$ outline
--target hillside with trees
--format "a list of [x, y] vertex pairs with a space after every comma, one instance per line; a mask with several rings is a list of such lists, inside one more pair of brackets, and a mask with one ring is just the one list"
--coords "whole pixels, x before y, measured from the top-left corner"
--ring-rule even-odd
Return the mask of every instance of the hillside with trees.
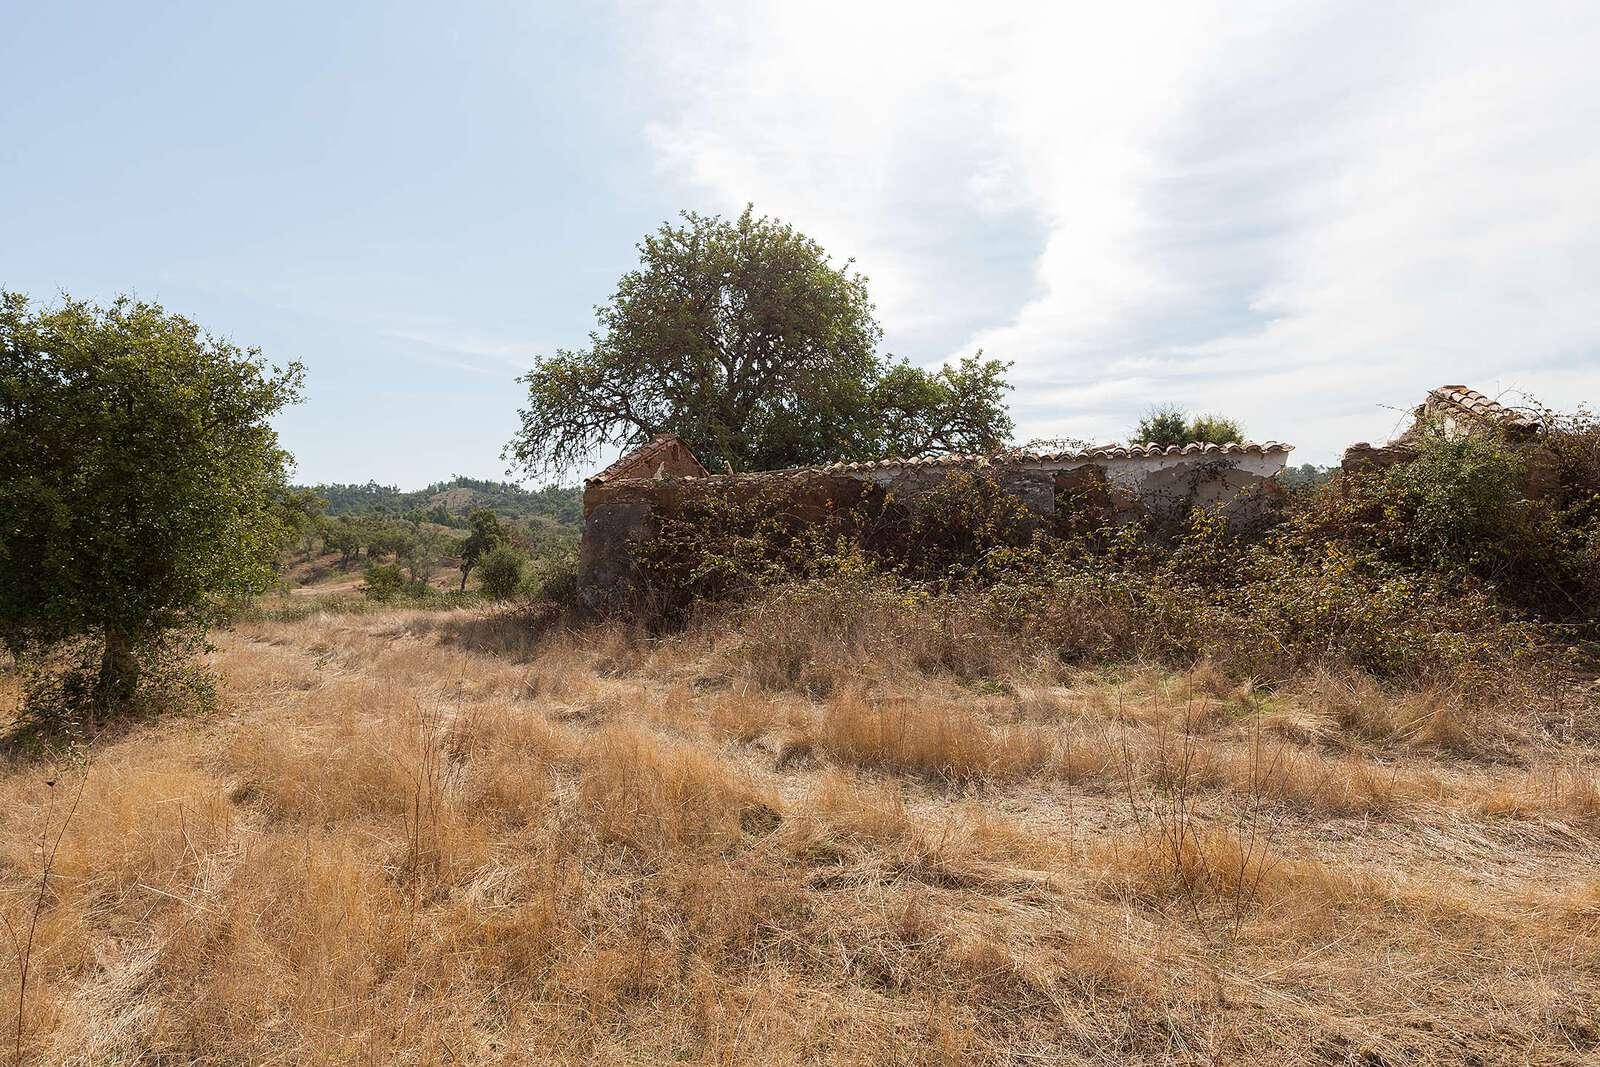
[[321, 484], [306, 487], [327, 501], [327, 514], [334, 515], [369, 513], [421, 518], [444, 525], [465, 525], [465, 517], [474, 509], [485, 508], [506, 519], [576, 528], [581, 522], [581, 488], [549, 486], [533, 491], [514, 483], [485, 480], [459, 475], [410, 492], [370, 481], [364, 484]]

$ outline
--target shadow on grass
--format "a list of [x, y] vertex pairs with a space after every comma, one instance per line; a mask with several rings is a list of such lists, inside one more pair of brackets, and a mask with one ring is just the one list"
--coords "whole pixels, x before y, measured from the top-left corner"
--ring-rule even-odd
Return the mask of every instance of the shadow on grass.
[[144, 665], [144, 677], [136, 690], [123, 703], [109, 708], [90, 696], [91, 684], [85, 673], [60, 660], [47, 661], [30, 668], [18, 668], [14, 662], [0, 666], [0, 691], [8, 690], [10, 708], [0, 709], [0, 768], [11, 769], [29, 764], [76, 759], [91, 750], [119, 741], [140, 729], [171, 720], [206, 715], [217, 706], [215, 680], [197, 649]]
[[519, 663], [531, 661], [552, 641], [592, 629], [593, 624], [585, 623], [568, 607], [550, 601], [539, 600], [508, 605], [472, 613], [455, 613], [420, 616], [408, 622], [405, 628], [408, 633], [421, 637], [433, 637], [439, 644]]

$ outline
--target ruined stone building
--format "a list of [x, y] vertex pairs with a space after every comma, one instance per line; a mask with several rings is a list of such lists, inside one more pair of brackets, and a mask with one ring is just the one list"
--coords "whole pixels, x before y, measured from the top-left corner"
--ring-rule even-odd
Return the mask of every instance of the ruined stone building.
[[1464, 385], [1447, 385], [1433, 389], [1414, 411], [1408, 427], [1388, 443], [1378, 446], [1363, 442], [1350, 446], [1343, 455], [1341, 471], [1357, 473], [1409, 462], [1418, 456], [1417, 445], [1425, 433], [1436, 432], [1451, 438], [1476, 433], [1493, 434], [1517, 448], [1523, 455], [1527, 495], [1536, 498], [1550, 490], [1554, 476], [1553, 457], [1541, 446], [1543, 423], [1536, 411], [1511, 407]]
[[993, 456], [959, 455], [844, 463], [776, 471], [715, 474], [708, 472], [685, 444], [672, 434], [661, 434], [586, 481], [583, 500], [584, 526], [580, 548], [579, 587], [581, 601], [592, 610], [603, 610], [625, 601], [633, 582], [633, 546], [650, 537], [662, 518], [674, 515], [696, 494], [749, 494], [776, 488], [793, 513], [802, 517], [832, 507], [849, 507], [874, 494], [891, 492], [901, 499], [940, 484], [952, 471], [983, 469], [1039, 516], [1050, 518], [1089, 487], [1095, 487], [1119, 519], [1180, 514], [1195, 506], [1214, 506], [1241, 520], [1257, 513], [1277, 491], [1276, 477], [1283, 469], [1292, 446], [1276, 442], [1171, 446], [1107, 446], [1060, 452], [1012, 452]]
[[1536, 436], [1540, 426], [1539, 420], [1529, 413], [1504, 405], [1482, 393], [1462, 385], [1446, 385], [1431, 390], [1423, 402], [1413, 411], [1411, 421], [1405, 430], [1386, 444], [1378, 446], [1365, 442], [1353, 444], [1344, 453], [1341, 470], [1358, 471], [1384, 467], [1416, 458], [1415, 442], [1424, 431], [1433, 426], [1450, 436], [1476, 432], [1494, 433], [1514, 442], [1529, 442]]

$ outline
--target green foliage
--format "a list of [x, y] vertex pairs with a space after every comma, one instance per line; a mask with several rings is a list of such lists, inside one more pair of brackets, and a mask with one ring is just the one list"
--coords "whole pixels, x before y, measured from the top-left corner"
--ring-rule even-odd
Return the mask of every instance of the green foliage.
[[285, 491], [280, 501], [283, 523], [289, 534], [291, 545], [306, 550], [319, 539], [320, 527], [329, 502], [313, 490], [298, 488], [291, 488]]
[[1244, 438], [1242, 428], [1236, 420], [1224, 416], [1204, 414], [1191, 419], [1188, 429], [1190, 440], [1205, 444], [1225, 444], [1242, 442]]
[[1013, 429], [1003, 403], [1005, 364], [975, 356], [932, 374], [877, 353], [881, 335], [863, 276], [833, 262], [819, 245], [790, 226], [746, 210], [732, 221], [685, 212], [683, 226], [664, 225], [640, 244], [641, 267], [624, 275], [611, 299], [599, 308], [590, 348], [542, 357], [522, 380], [529, 389], [521, 430], [505, 449], [508, 460], [531, 473], [568, 473], [607, 445], [630, 446], [665, 430], [679, 435], [709, 467], [752, 470], [937, 451], [988, 451], [1003, 445]]
[[1416, 441], [1417, 459], [1387, 468], [1383, 487], [1386, 527], [1391, 545], [1419, 564], [1439, 568], [1462, 567], [1483, 573], [1493, 573], [1526, 548], [1518, 539], [1528, 529], [1533, 504], [1523, 494], [1524, 461], [1504, 440], [1493, 434], [1450, 435], [1435, 427], [1426, 427]]
[[1173, 406], [1162, 406], [1153, 409], [1141, 420], [1132, 441], [1137, 444], [1149, 444], [1166, 447], [1190, 442], [1187, 417], [1181, 409]]
[[921, 580], [955, 586], [978, 577], [997, 553], [1028, 545], [1039, 530], [1039, 518], [988, 469], [955, 469], [927, 490], [899, 498], [890, 498], [868, 527], [866, 550], [878, 567]]
[[388, 601], [400, 595], [405, 589], [407, 583], [404, 572], [398, 565], [390, 563], [369, 563], [365, 569], [361, 592], [370, 599], [380, 601]]
[[575, 609], [578, 603], [578, 574], [577, 559], [575, 555], [549, 556], [535, 560], [527, 577], [527, 594], [531, 597], [535, 596], [566, 609]]
[[676, 513], [662, 517], [655, 534], [635, 546], [635, 569], [643, 591], [642, 615], [651, 622], [681, 623], [697, 604], [728, 600], [749, 594], [758, 587], [829, 570], [835, 550], [858, 554], [864, 531], [882, 507], [882, 493], [820, 509], [801, 507], [782, 482], [761, 480], [742, 492], [695, 494]]
[[448, 481], [435, 482], [420, 490], [404, 492], [395, 487], [369, 482], [365, 484], [328, 484], [311, 487], [311, 491], [327, 500], [326, 510], [329, 515], [365, 515], [400, 516], [444, 526], [467, 527], [466, 518], [460, 504], [453, 512], [445, 500], [466, 500], [466, 508], [488, 508], [502, 517], [536, 525], [576, 528], [582, 523], [581, 488], [550, 486], [530, 491], [518, 485], [457, 475]]
[[406, 539], [397, 558], [406, 568], [413, 583], [425, 583], [437, 569], [440, 560], [453, 546], [450, 538], [439, 530], [418, 524]]
[[1226, 444], [1243, 441], [1243, 432], [1237, 421], [1223, 416], [1207, 414], [1190, 418], [1180, 407], [1164, 405], [1152, 409], [1141, 421], [1131, 440], [1135, 444], [1148, 444], [1163, 447], [1193, 443]]
[[509, 544], [499, 544], [482, 556], [479, 563], [480, 583], [483, 593], [493, 600], [506, 600], [516, 595], [522, 586], [529, 560], [525, 553]]
[[1313, 489], [1328, 483], [1337, 469], [1307, 463], [1295, 466], [1286, 467], [1279, 479], [1286, 489], [1296, 490]]
[[866, 457], [914, 457], [939, 452], [993, 452], [1005, 446], [1015, 428], [1006, 409], [1004, 393], [1011, 388], [1004, 378], [1010, 364], [982, 358], [981, 352], [930, 373], [901, 362], [889, 363], [871, 390], [867, 411], [858, 425]]
[[654, 534], [635, 547], [635, 566], [645, 591], [644, 613], [670, 622], [685, 619], [695, 604], [745, 597], [756, 589], [789, 581], [862, 571], [891, 573], [949, 589], [977, 580], [1009, 551], [1032, 544], [1039, 531], [1038, 519], [987, 470], [955, 470], [927, 491], [898, 496], [863, 483], [837, 482], [820, 489], [827, 502], [809, 501], [784, 481], [762, 481], [740, 491], [692, 496], [676, 513], [662, 518]]
[[1538, 620], [1571, 626], [1592, 638], [1600, 634], [1600, 492], [1590, 487], [1598, 476], [1583, 461], [1600, 436], [1592, 420], [1582, 417], [1563, 423], [1553, 419], [1542, 441], [1517, 447], [1494, 433], [1454, 434], [1436, 426], [1421, 426], [1410, 442], [1417, 458], [1379, 471], [1341, 479], [1336, 492], [1319, 493], [1305, 503], [1300, 523], [1325, 539], [1339, 539], [1401, 568], [1443, 576], [1459, 584], [1480, 583], [1497, 599]]
[[[1416, 462], [1364, 475], [1341, 477], [1291, 496], [1276, 524], [1235, 531], [1218, 512], [1195, 509], [1177, 531], [1147, 523], [1118, 525], [1088, 502], [1062, 497], [1070, 513], [1046, 525], [1003, 489], [990, 470], [957, 470], [940, 485], [905, 497], [871, 491], [818, 515], [816, 495], [784, 479], [747, 497], [696, 503], [660, 523], [661, 536], [638, 546], [651, 609], [670, 621], [690, 618], [699, 603], [754, 598], [763, 604], [790, 603], [778, 589], [853, 575], [901, 581], [905, 596], [932, 597], [947, 615], [980, 613], [988, 626], [1074, 662], [1154, 660], [1182, 666], [1206, 657], [1238, 675], [1271, 681], [1315, 664], [1347, 665], [1376, 675], [1486, 690], [1530, 663], [1565, 672], [1600, 633], [1600, 477], [1590, 459], [1600, 455], [1600, 427], [1586, 418], [1551, 432], [1532, 452], [1491, 435], [1462, 437], [1427, 430], [1415, 439]], [[1073, 518], [1081, 511], [1103, 523], [1089, 528]]]
[[340, 553], [342, 563], [347, 566], [358, 556], [363, 543], [363, 533], [361, 527], [343, 515], [325, 525], [323, 532], [323, 542], [327, 549]]
[[507, 540], [507, 532], [493, 511], [478, 508], [469, 515], [469, 533], [460, 550], [461, 590], [464, 591], [470, 572], [484, 556]]
[[68, 299], [54, 308], [35, 308], [18, 293], [0, 297], [0, 532], [0, 638], [14, 650], [86, 639], [101, 642], [97, 697], [103, 706], [126, 703], [138, 682], [140, 656], [225, 617], [231, 606], [273, 585], [278, 552], [292, 534], [284, 479], [289, 457], [279, 446], [269, 419], [299, 397], [303, 368], [269, 369], [256, 350], [243, 350], [152, 304], [122, 297], [107, 308]]
[[1207, 657], [1237, 674], [1270, 681], [1315, 663], [1344, 663], [1379, 675], [1460, 682], [1466, 671], [1503, 664], [1545, 649], [1548, 636], [1479, 589], [1465, 588], [1438, 574], [1409, 570], [1340, 540], [1326, 541], [1291, 519], [1256, 541], [1233, 536], [1219, 516], [1199, 510], [1175, 545], [1153, 543], [1136, 527], [1126, 528], [1101, 551], [1079, 551], [1072, 545], [1053, 545], [1012, 558], [1012, 566], [982, 592], [994, 618], [1009, 629], [1045, 644], [1068, 661], [1153, 660], [1182, 665]]

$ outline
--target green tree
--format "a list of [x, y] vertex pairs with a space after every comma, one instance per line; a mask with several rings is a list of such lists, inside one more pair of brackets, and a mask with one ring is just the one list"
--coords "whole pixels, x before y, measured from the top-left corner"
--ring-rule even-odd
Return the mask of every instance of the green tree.
[[641, 242], [641, 266], [623, 276], [609, 301], [597, 309], [598, 323], [589, 348], [541, 357], [521, 380], [529, 390], [521, 430], [504, 451], [509, 462], [533, 475], [568, 473], [606, 446], [630, 446], [664, 430], [676, 433], [714, 470], [726, 462], [742, 470], [941, 451], [988, 451], [1005, 445], [1013, 428], [1004, 404], [1006, 364], [976, 356], [932, 374], [876, 351], [881, 337], [865, 279], [846, 262], [836, 267], [819, 244], [778, 220], [755, 216], [748, 206], [735, 220], [684, 213], [682, 226], [664, 225]]
[[321, 523], [329, 502], [313, 490], [302, 488], [289, 488], [280, 500], [284, 522], [294, 546], [305, 552], [311, 551], [320, 535]]
[[304, 369], [297, 363], [269, 369], [255, 349], [242, 350], [157, 305], [122, 297], [107, 307], [66, 299], [54, 308], [35, 307], [21, 294], [0, 295], [0, 556], [0, 638], [15, 652], [66, 642], [95, 642], [100, 650], [93, 695], [103, 708], [121, 705], [136, 692], [144, 657], [183, 635], [193, 636], [223, 616], [230, 604], [269, 588], [288, 529], [283, 505], [288, 454], [280, 448], [269, 419], [299, 397]]
[[402, 521], [375, 521], [368, 538], [368, 557], [389, 555], [404, 560], [413, 555], [418, 547], [413, 528]]
[[1142, 418], [1132, 439], [1132, 443], [1154, 445], [1165, 447], [1189, 442], [1187, 417], [1181, 409], [1174, 406], [1167, 405], [1153, 408]]
[[1015, 429], [1004, 404], [1004, 392], [1010, 388], [1004, 377], [1009, 365], [996, 360], [984, 360], [981, 352], [931, 373], [902, 362], [890, 364], [872, 388], [870, 402], [860, 430], [869, 457], [917, 456], [941, 452], [991, 452], [1004, 447]]
[[480, 583], [484, 593], [494, 600], [505, 600], [515, 595], [523, 580], [528, 560], [526, 554], [513, 546], [504, 543], [497, 546], [482, 557], [480, 565]]
[[507, 540], [507, 533], [495, 513], [487, 509], [474, 509], [469, 516], [469, 532], [461, 547], [461, 579], [460, 590], [464, 593], [470, 572], [486, 554]]
[[405, 584], [405, 577], [399, 565], [391, 563], [369, 563], [364, 570], [364, 580], [360, 590], [370, 599], [382, 601], [391, 599], [397, 596], [403, 591]]
[[328, 525], [324, 538], [324, 543], [328, 549], [340, 553], [342, 566], [347, 566], [357, 558], [361, 544], [357, 527], [347, 516], [338, 516]]
[[1146, 444], [1164, 447], [1194, 443], [1224, 444], [1243, 441], [1243, 435], [1239, 422], [1228, 417], [1206, 414], [1191, 418], [1179, 406], [1163, 405], [1151, 409], [1141, 420], [1131, 440], [1135, 444]]
[[418, 524], [399, 556], [399, 561], [404, 564], [413, 584], [424, 585], [436, 570], [440, 558], [446, 551], [446, 538], [440, 532]]
[[1210, 414], [1203, 414], [1192, 419], [1189, 426], [1190, 440], [1201, 443], [1222, 444], [1243, 442], [1243, 432], [1239, 423], [1232, 418]]

